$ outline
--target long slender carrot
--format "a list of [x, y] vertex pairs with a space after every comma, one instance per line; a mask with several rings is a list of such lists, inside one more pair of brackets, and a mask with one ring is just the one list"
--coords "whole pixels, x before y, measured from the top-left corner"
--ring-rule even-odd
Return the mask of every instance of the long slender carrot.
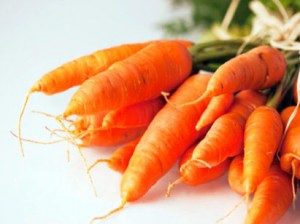
[[[42, 92], [49, 95], [63, 91], [70, 88], [81, 84], [88, 79], [93, 76], [108, 69], [112, 64], [116, 62], [124, 59], [134, 54], [145, 47], [151, 43], [156, 41], [149, 41], [142, 43], [123, 44], [116, 46], [99, 50], [93, 53], [81, 57], [66, 63], [47, 73], [38, 80], [33, 86], [30, 90], [30, 92]], [[192, 45], [192, 43], [188, 41], [182, 40], [175, 40], [178, 42], [188, 47]]]
[[119, 147], [115, 150], [109, 158], [105, 159], [99, 159], [92, 164], [89, 168], [89, 171], [98, 164], [102, 162], [103, 162], [107, 163], [108, 167], [118, 172], [123, 173], [124, 173], [127, 167], [131, 157], [134, 151], [136, 146], [138, 143], [140, 139], [140, 137], [138, 137], [138, 138], [131, 141], [126, 144]]
[[165, 102], [162, 97], [160, 97], [155, 99], [141, 102], [136, 104], [130, 105], [129, 106], [114, 110], [107, 113], [103, 120], [102, 126], [107, 128], [108, 127], [124, 127], [141, 126], [145, 126], [149, 125], [149, 124], [157, 112], [162, 108], [165, 103]]
[[[178, 108], [168, 103], [159, 111], [143, 135], [132, 156], [129, 164], [123, 176], [121, 183], [121, 196], [122, 202], [120, 206], [110, 212], [106, 215], [100, 217], [96, 217], [92, 220], [102, 219], [122, 209], [128, 201], [134, 201], [142, 197], [177, 161], [184, 151], [188, 149], [199, 137], [202, 133], [195, 130], [196, 123], [202, 113], [208, 102], [202, 100], [200, 103]], [[171, 103], [178, 104], [184, 103], [197, 98], [203, 93], [210, 77], [209, 75], [195, 75], [188, 78], [174, 93], [169, 99]]]
[[[74, 60], [66, 63], [51, 71], [43, 76], [30, 88], [25, 97], [24, 102], [22, 106], [17, 125], [20, 147], [22, 155], [24, 156], [24, 152], [22, 143], [21, 138], [21, 121], [27, 104], [30, 97], [32, 93], [37, 92], [42, 92], [49, 95], [64, 91], [74, 86], [79, 85], [91, 77], [95, 75], [108, 69], [112, 64], [116, 62], [124, 59], [134, 54], [148, 45], [157, 41], [150, 41], [143, 43], [125, 44], [105, 49], [99, 50], [89, 55], [84, 56]], [[190, 41], [182, 40], [175, 40], [173, 41], [181, 44], [187, 48], [194, 44]]]
[[208, 105], [208, 106], [201, 117], [200, 118], [196, 126], [196, 129], [199, 130], [204, 127], [212, 124], [216, 119], [227, 111], [233, 102], [234, 100], [234, 95], [230, 93], [228, 94], [223, 94], [219, 96], [213, 97]]
[[266, 100], [265, 95], [252, 90], [244, 90], [237, 94], [235, 98], [235, 101], [232, 106], [227, 113], [219, 117], [213, 124], [207, 133], [205, 137], [196, 147], [193, 154], [192, 159], [193, 160], [201, 161], [203, 163], [198, 166], [208, 166], [212, 167], [220, 163], [229, 157], [237, 155], [241, 153], [243, 149], [243, 138], [245, 123], [247, 118], [250, 114], [256, 107], [264, 104]]
[[229, 185], [233, 191], [241, 195], [245, 195], [245, 191], [243, 185], [243, 162], [244, 158], [243, 154], [241, 154], [236, 156], [232, 159], [232, 160], [229, 167], [228, 174], [228, 181]]
[[245, 129], [244, 140], [244, 159], [243, 178], [243, 182], [246, 194], [250, 194], [253, 193], [258, 185], [263, 179], [268, 172], [280, 143], [283, 132], [283, 126], [280, 115], [277, 110], [271, 107], [267, 106], [260, 106], [255, 109], [251, 114], [247, 120]]
[[270, 170], [267, 175], [263, 180], [258, 186], [253, 198], [251, 206], [248, 212], [245, 220], [245, 224], [254, 224], [259, 223], [270, 224], [277, 223], [280, 219], [286, 212], [291, 205], [293, 201], [293, 193], [290, 174], [289, 175], [280, 169], [279, 165], [275, 163], [275, 164], [271, 166]]
[[172, 183], [169, 186], [167, 192], [167, 196], [169, 196], [170, 192], [173, 187], [181, 182], [185, 183], [187, 185], [191, 186], [195, 186], [213, 181], [225, 174], [228, 170], [231, 159], [232, 158], [229, 158], [216, 166], [210, 168], [206, 167], [200, 167], [198, 166], [199, 162], [193, 162], [188, 165], [190, 166], [185, 166], [184, 164], [191, 159], [193, 151], [196, 145], [197, 144], [195, 144], [186, 151], [183, 155], [179, 162], [179, 169], [180, 177]]
[[208, 85], [207, 89], [205, 93], [202, 97], [211, 97], [226, 93], [234, 93], [240, 90], [247, 89], [263, 89], [268, 88], [273, 86], [280, 81], [283, 77], [285, 72], [286, 66], [286, 62], [284, 57], [282, 53], [278, 50], [274, 48], [267, 46], [259, 46], [245, 53], [231, 59], [219, 67], [213, 75]]
[[65, 117], [73, 114], [82, 115], [89, 114], [103, 110], [111, 110], [154, 98], [160, 96], [162, 91], [168, 92], [174, 89], [186, 79], [190, 74], [192, 67], [192, 63], [191, 56], [185, 46], [179, 43], [172, 41], [158, 41], [147, 46], [133, 55], [112, 65], [110, 69], [91, 78], [82, 84], [69, 103], [64, 113]]

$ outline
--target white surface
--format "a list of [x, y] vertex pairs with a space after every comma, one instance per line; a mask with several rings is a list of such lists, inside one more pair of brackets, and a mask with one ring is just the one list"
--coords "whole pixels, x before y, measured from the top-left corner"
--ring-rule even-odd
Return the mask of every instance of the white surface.
[[[25, 93], [29, 88], [42, 74], [67, 61], [99, 49], [123, 43], [144, 41], [163, 37], [156, 25], [173, 15], [166, 1], [153, 0], [149, 1], [127, 0], [102, 1], [98, 0], [80, 1], [69, 0], [41, 1], [2, 0], [0, 10], [0, 29], [1, 119], [0, 176], [1, 180], [0, 191], [0, 223], [7, 224], [48, 224], [77, 224], [88, 223], [91, 217], [104, 214], [119, 204], [119, 184], [121, 175], [110, 170], [103, 164], [94, 169], [92, 173], [99, 196], [95, 197], [85, 172], [83, 164], [76, 150], [71, 147], [71, 161], [67, 163], [66, 144], [46, 145], [24, 144], [25, 158], [21, 157], [18, 142], [8, 131], [16, 131], [17, 119]], [[234, 206], [240, 198], [227, 186], [226, 176], [212, 183], [193, 188], [181, 185], [174, 188], [170, 198], [164, 198], [167, 183], [177, 178], [176, 166], [139, 201], [128, 204], [124, 210], [101, 222], [110, 224], [115, 223], [129, 224], [171, 223], [175, 224], [214, 223]], [[23, 123], [23, 136], [37, 140], [48, 140], [49, 134], [43, 126], [57, 127], [52, 120], [36, 114], [32, 114], [29, 110], [37, 110], [55, 114], [62, 113], [74, 89], [65, 93], [49, 97], [42, 94], [34, 94], [29, 102]], [[88, 149], [84, 152], [89, 164], [99, 157], [107, 157], [112, 149]], [[293, 224], [299, 222], [299, 209], [300, 205], [298, 200], [296, 210], [290, 209], [280, 222]], [[242, 205], [222, 223], [241, 223], [245, 214], [245, 207]]]

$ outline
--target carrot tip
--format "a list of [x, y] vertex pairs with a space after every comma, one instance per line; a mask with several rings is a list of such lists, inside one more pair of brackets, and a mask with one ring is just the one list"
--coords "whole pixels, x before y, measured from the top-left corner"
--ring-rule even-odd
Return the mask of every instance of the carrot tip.
[[88, 174], [91, 170], [92, 169], [98, 164], [102, 162], [106, 162], [107, 163], [111, 161], [108, 159], [100, 159], [96, 160], [89, 168], [88, 166], [87, 172]]

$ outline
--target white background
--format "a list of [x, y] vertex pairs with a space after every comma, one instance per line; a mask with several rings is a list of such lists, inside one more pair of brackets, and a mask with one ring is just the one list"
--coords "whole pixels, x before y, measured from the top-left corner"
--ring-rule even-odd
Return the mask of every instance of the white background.
[[[102, 48], [105, 48], [123, 43], [136, 42], [162, 38], [164, 33], [156, 26], [174, 15], [168, 1], [156, 0], [147, 1], [129, 0], [125, 1], [119, 0], [102, 1], [98, 0], [54, 0], [50, 1], [32, 0], [1, 0], [0, 5], [0, 76], [1, 115], [0, 178], [0, 223], [7, 224], [46, 224], [86, 224], [94, 216], [103, 214], [120, 204], [119, 187], [121, 175], [108, 169], [104, 163], [91, 171], [99, 197], [95, 197], [85, 171], [83, 163], [76, 150], [71, 147], [70, 163], [67, 161], [66, 150], [68, 144], [42, 145], [24, 143], [25, 159], [21, 155], [17, 139], [12, 136], [9, 131], [16, 131], [18, 115], [26, 92], [42, 74], [67, 61]], [[230, 190], [225, 176], [214, 182], [197, 187], [188, 187], [180, 184], [174, 188], [170, 198], [164, 198], [165, 191], [169, 182], [177, 178], [176, 166], [140, 200], [134, 203], [130, 203], [120, 212], [101, 222], [110, 224], [115, 223], [133, 224], [172, 223], [176, 224], [213, 223], [226, 214], [241, 198]], [[52, 119], [30, 112], [35, 109], [57, 115], [63, 111], [74, 89], [65, 93], [52, 96], [48, 96], [38, 93], [31, 96], [23, 121], [23, 137], [44, 141], [49, 140], [49, 133], [44, 129], [45, 125], [54, 128], [56, 124]], [[100, 157], [108, 157], [113, 148], [90, 148], [83, 151], [89, 164]], [[298, 200], [296, 210], [290, 209], [280, 223], [299, 223], [300, 205]], [[222, 223], [241, 223], [246, 213], [243, 204]]]

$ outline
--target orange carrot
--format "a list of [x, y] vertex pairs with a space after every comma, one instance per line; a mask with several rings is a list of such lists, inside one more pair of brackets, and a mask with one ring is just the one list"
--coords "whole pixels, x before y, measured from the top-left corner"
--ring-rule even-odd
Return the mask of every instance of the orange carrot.
[[134, 201], [142, 197], [176, 162], [185, 150], [187, 150], [199, 137], [202, 133], [195, 130], [195, 126], [197, 121], [207, 104], [205, 101], [185, 107], [178, 108], [171, 105], [184, 103], [197, 98], [203, 93], [210, 77], [209, 75], [195, 75], [188, 78], [174, 93], [169, 99], [171, 103], [167, 103], [157, 114], [143, 135], [134, 152], [127, 168], [123, 176], [121, 183], [121, 195], [122, 201], [121, 205], [104, 216], [94, 218], [93, 220], [102, 219], [113, 213], [118, 211], [123, 208], [128, 201]]
[[[299, 149], [300, 141], [300, 113], [299, 109], [298, 109], [294, 118], [291, 122], [286, 131], [285, 134], [281, 147], [280, 152], [281, 157], [280, 158], [280, 165], [283, 170], [287, 172], [292, 173], [294, 177], [300, 178], [300, 147]], [[297, 109], [295, 105], [290, 107], [286, 108], [281, 112], [281, 116], [284, 123], [286, 126], [288, 120], [295, 109]]]
[[113, 128], [103, 128], [102, 125], [103, 119], [107, 112], [99, 112], [92, 115], [83, 116], [79, 116], [73, 123], [74, 128], [70, 132], [75, 139], [80, 140], [82, 146], [113, 146], [125, 143], [134, 139], [141, 135], [146, 130], [146, 126], [135, 127]]
[[[134, 54], [156, 40], [143, 43], [125, 44], [114, 47], [101, 50], [95, 52], [89, 55], [84, 56], [72, 61], [62, 65], [46, 74], [39, 79], [30, 89], [27, 93], [23, 104], [21, 110], [18, 121], [18, 132], [20, 147], [23, 156], [24, 156], [24, 152], [21, 139], [21, 121], [28, 101], [32, 93], [37, 92], [42, 92], [49, 95], [64, 91], [70, 88], [81, 84], [88, 79], [93, 76], [108, 69], [112, 64], [116, 62], [124, 59]], [[181, 40], [175, 40], [174, 42], [178, 43], [186, 48], [190, 47], [193, 43], [189, 41]]]
[[136, 146], [138, 143], [140, 139], [140, 137], [138, 137], [138, 138], [131, 141], [124, 145], [123, 145], [116, 149], [108, 159], [99, 159], [94, 163], [90, 166], [89, 170], [90, 170], [98, 164], [102, 162], [106, 162], [109, 167], [110, 168], [118, 172], [123, 173], [124, 173], [127, 167], [131, 157], [134, 151]]
[[291, 177], [280, 169], [279, 165], [275, 163], [275, 164], [271, 166], [270, 170], [267, 175], [263, 180], [258, 186], [253, 198], [253, 200], [250, 209], [249, 209], [245, 220], [245, 224], [254, 224], [259, 223], [270, 224], [277, 223], [280, 219], [285, 213], [291, 205], [293, 201], [293, 194], [291, 182]]
[[[151, 43], [156, 41], [148, 41], [150, 42], [128, 44], [124, 44], [116, 46], [109, 48], [99, 50], [91, 54], [87, 55], [66, 63], [51, 71], [40, 78], [33, 86], [30, 90], [30, 92], [42, 92], [49, 95], [60, 92], [81, 84], [88, 79], [93, 76], [108, 69], [112, 64], [116, 62], [124, 59], [134, 54], [145, 47]], [[175, 40], [178, 42], [188, 47], [192, 45], [192, 43], [188, 41], [182, 40]]]
[[244, 159], [243, 178], [244, 190], [248, 195], [254, 192], [259, 183], [260, 183], [268, 172], [277, 150], [283, 133], [283, 125], [279, 114], [276, 109], [268, 106], [260, 106], [255, 109], [251, 114], [247, 120], [245, 129], [244, 140]]
[[108, 112], [104, 118], [103, 117], [103, 121], [102, 126], [107, 128], [110, 127], [124, 127], [141, 126], [145, 126], [149, 125], [149, 124], [157, 112], [162, 108], [165, 103], [165, 102], [162, 97], [151, 100], [145, 101], [135, 104]]
[[282, 53], [276, 49], [268, 46], [259, 46], [226, 62], [217, 69], [209, 83], [207, 89], [205, 93], [202, 97], [211, 97], [226, 93], [234, 93], [240, 90], [247, 89], [263, 89], [271, 87], [278, 83], [283, 77], [285, 72], [286, 66], [286, 62], [284, 57]]
[[88, 133], [80, 137], [82, 147], [83, 146], [114, 146], [125, 143], [134, 139], [142, 135], [143, 134], [147, 127], [145, 126], [143, 127], [121, 128], [110, 128], [97, 130], [90, 133]]
[[[285, 108], [280, 112], [282, 113], [280, 113], [284, 126], [286, 127], [287, 124], [290, 117], [293, 112], [294, 111], [296, 110], [296, 106], [289, 106]], [[289, 125], [289, 127], [298, 126], [300, 126], [300, 112], [297, 112], [295, 115], [295, 116]]]
[[199, 163], [194, 161], [188, 164], [190, 165], [186, 166], [185, 167], [186, 162], [190, 160], [192, 156], [194, 149], [196, 145], [194, 145], [186, 151], [183, 155], [179, 163], [179, 166], [180, 178], [175, 181], [171, 184], [169, 185], [167, 195], [169, 195], [171, 188], [175, 185], [181, 182], [183, 182], [188, 185], [191, 186], [196, 186], [200, 184], [207, 183], [217, 179], [226, 173], [229, 167], [229, 166], [231, 159], [227, 159], [216, 166], [210, 168], [206, 167], [198, 167]]
[[203, 140], [201, 140], [195, 149], [191, 160], [196, 160], [200, 162], [199, 166], [208, 166], [210, 167], [215, 166], [230, 157], [237, 155], [241, 153], [243, 148], [243, 136], [246, 119], [255, 108], [265, 103], [266, 99], [265, 95], [264, 95], [252, 90], [244, 90], [237, 94], [235, 98], [235, 101], [232, 106], [227, 113], [221, 116], [214, 122]]
[[171, 41], [158, 41], [147, 46], [133, 55], [112, 65], [110, 69], [95, 76], [84, 82], [72, 98], [67, 107], [64, 113], [65, 117], [73, 114], [82, 115], [90, 114], [98, 111], [115, 109], [143, 101], [156, 98], [160, 96], [162, 91], [171, 91], [184, 81], [191, 72], [192, 64], [191, 56], [185, 46], [177, 42]]
[[213, 97], [208, 105], [207, 109], [206, 109], [196, 125], [196, 129], [199, 130], [204, 127], [207, 126], [211, 125], [216, 119], [227, 111], [233, 102], [234, 98], [233, 94], [229, 93], [230, 94], [223, 94], [219, 96]]
[[241, 154], [234, 157], [230, 164], [228, 172], [228, 182], [232, 190], [241, 195], [245, 195], [245, 193], [243, 185], [243, 161], [244, 157], [243, 154]]

